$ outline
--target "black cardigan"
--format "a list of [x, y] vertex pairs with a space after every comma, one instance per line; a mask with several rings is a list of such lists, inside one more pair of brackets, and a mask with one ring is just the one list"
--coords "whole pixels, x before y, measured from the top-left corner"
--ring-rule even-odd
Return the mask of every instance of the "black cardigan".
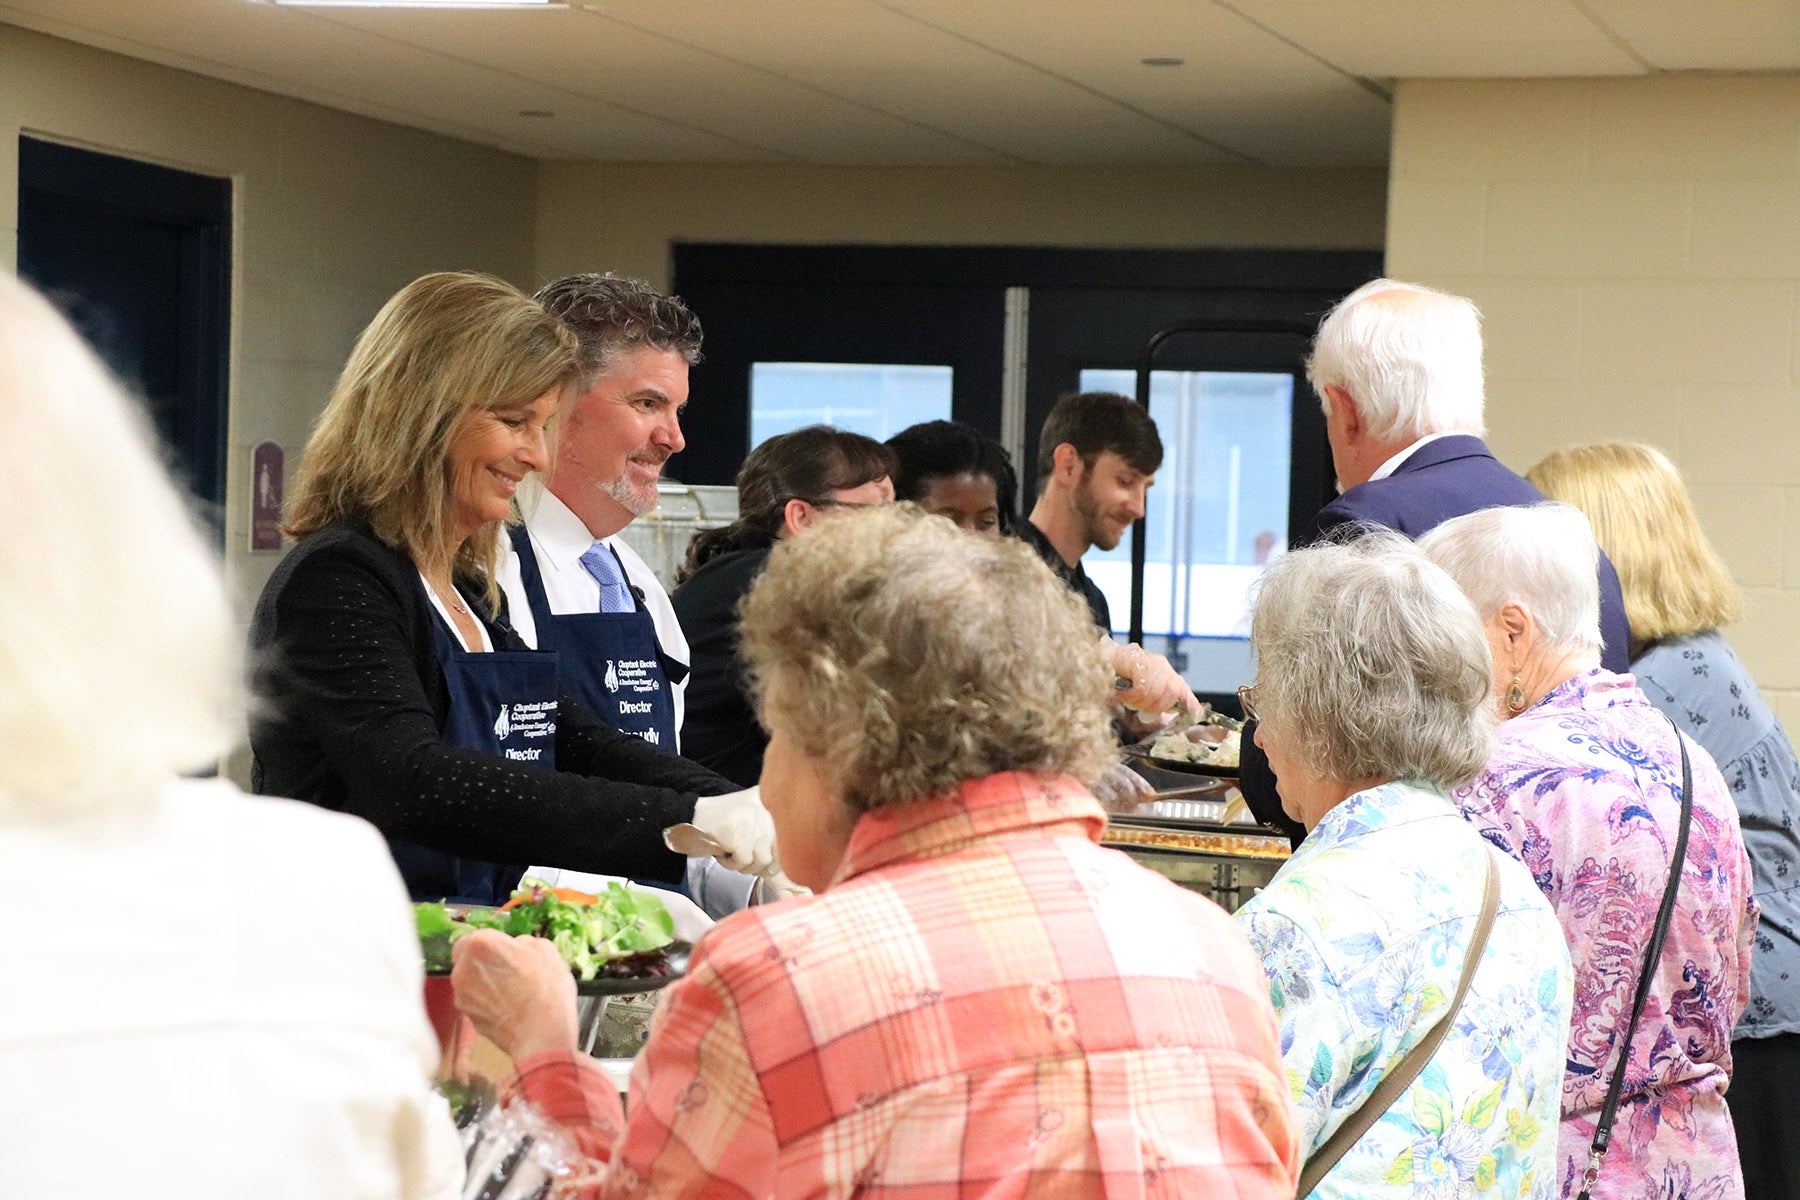
[[[678, 882], [686, 863], [662, 844], [662, 828], [691, 818], [696, 796], [734, 790], [728, 781], [690, 761], [608, 726], [565, 686], [559, 698], [554, 773], [442, 742], [449, 695], [433, 642], [431, 606], [413, 560], [376, 539], [366, 526], [339, 524], [305, 537], [276, 568], [257, 604], [249, 636], [258, 697], [251, 724], [252, 786], [256, 792], [299, 799], [363, 817], [388, 834], [449, 854], [497, 862], [526, 862]], [[528, 650], [503, 619], [476, 604], [496, 650]]]
[[716, 555], [676, 588], [670, 599], [689, 646], [690, 672], [684, 699], [683, 753], [745, 787], [758, 783], [768, 739], [752, 707], [739, 644], [738, 607], [769, 560], [771, 542], [759, 539], [750, 546]]

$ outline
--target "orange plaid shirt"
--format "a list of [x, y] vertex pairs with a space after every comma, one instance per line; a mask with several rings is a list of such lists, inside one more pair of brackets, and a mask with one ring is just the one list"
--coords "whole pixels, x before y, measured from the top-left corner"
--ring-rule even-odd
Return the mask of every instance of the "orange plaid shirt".
[[1089, 794], [1067, 777], [1003, 774], [965, 785], [954, 794], [864, 815], [836, 879], [825, 893], [741, 912], [707, 934], [661, 1008], [632, 1078], [630, 1123], [598, 1068], [570, 1054], [522, 1060], [518, 1090], [575, 1135], [596, 1166], [566, 1190], [584, 1200], [862, 1196], [879, 1200], [969, 1200], [976, 1197], [1291, 1198], [1299, 1165], [1296, 1128], [1264, 976], [1244, 937], [1218, 907], [1096, 844], [1105, 817]]

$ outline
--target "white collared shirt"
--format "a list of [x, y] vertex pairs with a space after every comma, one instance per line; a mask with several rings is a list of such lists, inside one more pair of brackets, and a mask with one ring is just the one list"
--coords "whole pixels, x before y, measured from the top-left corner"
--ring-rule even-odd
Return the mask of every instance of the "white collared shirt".
[[[539, 488], [535, 499], [521, 491], [521, 506], [551, 612], [558, 615], [596, 613], [600, 605], [599, 585], [579, 559], [595, 542], [584, 522], [549, 490]], [[617, 554], [631, 586], [641, 594], [643, 605], [650, 616], [663, 653], [685, 664], [690, 662], [689, 647], [667, 593], [646, 562], [616, 534], [600, 540]], [[508, 604], [511, 624], [528, 646], [537, 647], [535, 620], [525, 593], [519, 563], [509, 537], [502, 537], [499, 579]], [[685, 681], [671, 686], [679, 752], [679, 732], [684, 713]]]
[[[535, 553], [549, 608], [553, 614], [592, 613], [600, 611], [599, 585], [579, 560], [595, 541], [586, 526], [559, 498], [540, 486], [520, 493], [520, 508]], [[599, 539], [616, 553], [651, 618], [663, 653], [687, 665], [691, 663], [690, 649], [666, 591], [646, 562], [618, 535]], [[746, 905], [754, 881], [707, 858], [690, 858], [687, 875], [688, 888], [711, 916], [721, 917]], [[536, 626], [524, 589], [519, 562], [509, 537], [502, 536], [499, 576], [513, 627], [528, 645], [537, 648]], [[552, 884], [592, 891], [604, 889], [606, 877], [545, 865], [533, 865], [527, 873]], [[670, 748], [679, 754], [686, 681], [672, 684], [676, 744]]]
[[[1386, 479], [1400, 469], [1400, 463], [1408, 461], [1425, 443], [1433, 443], [1441, 437], [1453, 437], [1454, 434], [1426, 434], [1410, 446], [1376, 468], [1369, 480]], [[599, 597], [598, 584], [593, 596]], [[594, 603], [599, 603], [598, 598]]]

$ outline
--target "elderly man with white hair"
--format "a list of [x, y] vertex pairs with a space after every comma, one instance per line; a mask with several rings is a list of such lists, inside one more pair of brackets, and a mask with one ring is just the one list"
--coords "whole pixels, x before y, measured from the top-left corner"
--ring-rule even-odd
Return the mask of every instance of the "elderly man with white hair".
[[[1308, 365], [1308, 377], [1324, 409], [1334, 466], [1342, 494], [1315, 517], [1315, 535], [1350, 522], [1371, 522], [1417, 538], [1445, 520], [1492, 506], [1532, 504], [1545, 499], [1538, 490], [1495, 458], [1484, 442], [1484, 387], [1480, 314], [1469, 299], [1411, 284], [1380, 278], [1352, 292], [1323, 320]], [[1611, 670], [1627, 671], [1629, 635], [1618, 578], [1604, 558], [1600, 564], [1602, 659]]]
[[[1318, 512], [1312, 529], [1295, 539], [1301, 546], [1350, 523], [1378, 524], [1416, 539], [1444, 521], [1493, 506], [1530, 505], [1545, 499], [1536, 488], [1497, 460], [1484, 442], [1484, 387], [1480, 314], [1470, 299], [1384, 277], [1367, 283], [1344, 298], [1322, 321], [1306, 371], [1324, 412], [1335, 472], [1342, 494]], [[1629, 631], [1618, 576], [1602, 554], [1598, 563], [1603, 665], [1616, 672], [1629, 671]], [[1246, 739], [1242, 772], [1244, 793], [1258, 817], [1299, 837], [1299, 829], [1282, 818], [1266, 758]]]

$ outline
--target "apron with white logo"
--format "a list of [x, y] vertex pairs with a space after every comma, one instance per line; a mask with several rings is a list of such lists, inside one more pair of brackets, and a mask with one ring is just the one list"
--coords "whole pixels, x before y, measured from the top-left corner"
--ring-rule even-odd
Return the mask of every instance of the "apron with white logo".
[[[443, 742], [545, 770], [555, 770], [555, 739], [559, 686], [558, 655], [545, 652], [465, 652], [434, 610], [433, 642], [449, 693], [449, 706], [442, 732]], [[518, 884], [526, 866], [499, 864], [451, 855], [390, 836], [388, 844], [414, 901], [450, 900], [459, 903], [485, 905], [503, 903]]]
[[[688, 668], [662, 651], [653, 621], [633, 586], [634, 611], [618, 613], [553, 614], [550, 610], [540, 570], [526, 530], [516, 525], [510, 532], [521, 570], [521, 581], [535, 623], [539, 650], [557, 652], [563, 681], [613, 727], [676, 752], [673, 685], [686, 677]], [[629, 579], [620, 563], [621, 576]]]

